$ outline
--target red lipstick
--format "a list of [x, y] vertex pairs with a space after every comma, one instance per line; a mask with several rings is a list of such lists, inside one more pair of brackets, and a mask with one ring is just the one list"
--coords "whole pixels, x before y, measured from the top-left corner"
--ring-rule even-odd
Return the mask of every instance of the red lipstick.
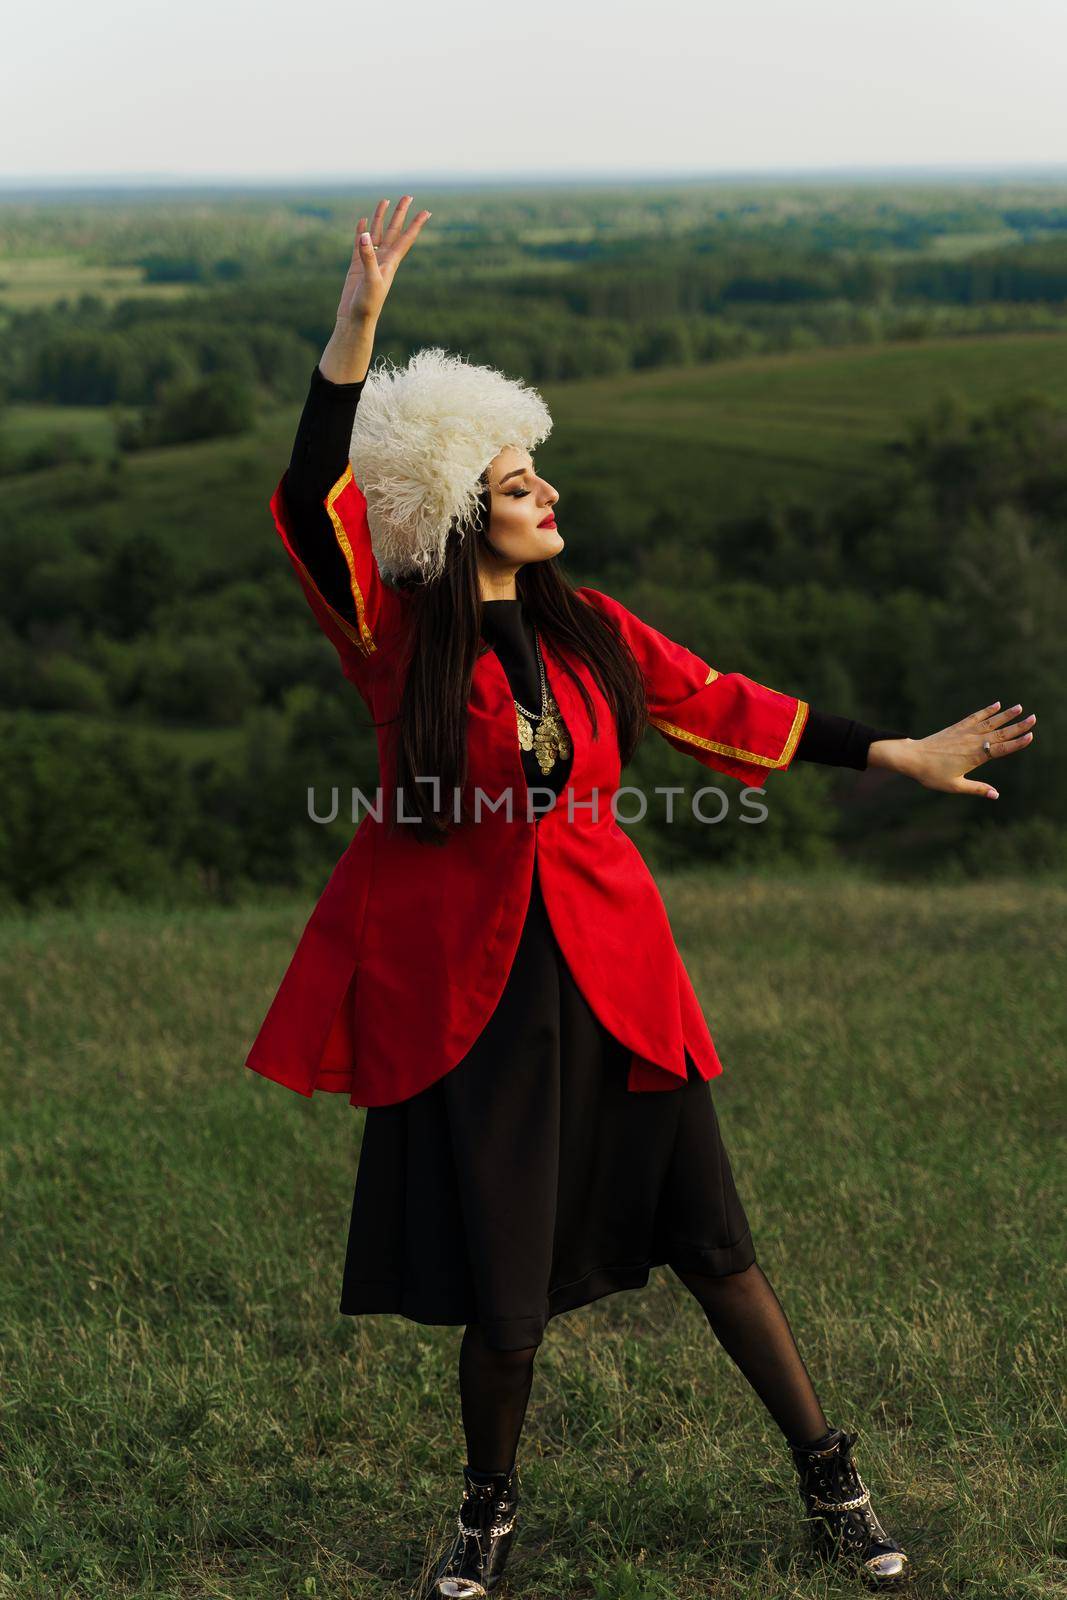
[[542, 522], [538, 524], [538, 528], [547, 528], [552, 529], [556, 527], [556, 524], [554, 514], [550, 513]]

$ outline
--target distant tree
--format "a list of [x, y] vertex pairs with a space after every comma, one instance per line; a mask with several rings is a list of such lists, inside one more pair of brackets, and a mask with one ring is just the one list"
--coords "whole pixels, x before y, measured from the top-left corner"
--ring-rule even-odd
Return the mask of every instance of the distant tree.
[[68, 655], [52, 654], [37, 659], [33, 683], [27, 695], [27, 702], [38, 709], [101, 713], [109, 710], [109, 697], [104, 679], [91, 665]]
[[151, 630], [155, 609], [169, 600], [176, 586], [177, 576], [175, 559], [170, 549], [155, 536], [142, 532], [133, 532], [113, 549], [108, 558], [99, 597], [99, 618], [117, 639], [128, 639]]
[[248, 343], [255, 366], [255, 375], [262, 384], [280, 398], [302, 398], [311, 372], [318, 358], [318, 351], [314, 345], [287, 330], [273, 327], [261, 327], [251, 331]]
[[85, 464], [97, 459], [91, 442], [82, 434], [72, 429], [53, 429], [37, 438], [19, 456], [14, 470], [25, 472], [41, 471], [73, 462]]
[[75, 550], [57, 557], [47, 552], [25, 573], [22, 598], [31, 620], [37, 624], [55, 622], [75, 618], [81, 621], [90, 621], [98, 614], [103, 594], [105, 571], [98, 559], [87, 552]]
[[211, 325], [203, 326], [198, 323], [189, 330], [188, 345], [195, 353], [201, 372], [206, 375], [227, 373], [251, 383], [256, 379], [256, 360], [246, 331], [232, 326]]
[[147, 283], [182, 283], [203, 281], [206, 275], [206, 269], [202, 260], [188, 255], [177, 256], [156, 252], [150, 252], [135, 258], [135, 264], [142, 268]]
[[190, 385], [201, 376], [196, 355], [171, 328], [166, 326], [136, 325], [124, 336], [131, 354], [131, 383], [120, 398], [128, 404], [145, 405], [158, 401], [169, 386]]
[[685, 320], [679, 317], [661, 319], [649, 324], [640, 331], [634, 362], [636, 367], [653, 367], [689, 364], [693, 358], [693, 348]]
[[1014, 505], [1002, 504], [986, 515], [972, 514], [954, 542], [946, 567], [949, 626], [927, 688], [937, 711], [959, 715], [1001, 697], [1006, 708], [1017, 702], [1038, 715], [1033, 756], [1011, 768], [1009, 789], [1000, 802], [1002, 813], [1022, 817], [1043, 814], [1063, 821], [1062, 797], [1067, 789], [1067, 716], [1063, 707], [1062, 686], [1067, 670], [1067, 638], [1062, 625], [1067, 612], [1067, 568], [1059, 539]]
[[35, 660], [32, 648], [21, 638], [7, 621], [0, 620], [0, 705], [10, 710], [27, 704], [34, 671]]
[[179, 722], [199, 722], [214, 726], [234, 726], [258, 699], [258, 690], [236, 648], [230, 642], [196, 637], [145, 641], [139, 700], [150, 714]]
[[27, 382], [28, 398], [73, 405], [104, 405], [121, 398], [127, 392], [135, 370], [132, 354], [125, 339], [111, 332], [71, 329], [48, 338], [34, 354], [30, 362]]
[[25, 711], [0, 715], [0, 790], [5, 796], [0, 819], [0, 894], [17, 904], [66, 905], [112, 893], [144, 899], [172, 891], [180, 879], [195, 807], [186, 768], [162, 739], [130, 729], [97, 729], [71, 717], [43, 718]]
[[191, 385], [183, 385], [169, 389], [159, 403], [146, 417], [141, 437], [142, 443], [149, 446], [189, 442], [244, 433], [252, 427], [255, 419], [255, 399], [251, 388], [245, 381], [231, 373], [220, 372]]

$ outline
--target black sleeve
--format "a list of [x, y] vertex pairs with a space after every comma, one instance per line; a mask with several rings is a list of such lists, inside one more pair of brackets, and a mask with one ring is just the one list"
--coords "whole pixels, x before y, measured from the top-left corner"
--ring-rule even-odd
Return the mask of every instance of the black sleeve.
[[850, 767], [860, 770], [866, 769], [870, 744], [879, 740], [907, 738], [906, 734], [872, 727], [855, 720], [811, 709], [794, 756], [794, 760], [805, 760], [821, 764]]
[[316, 363], [296, 434], [290, 462], [283, 479], [284, 500], [289, 515], [292, 543], [324, 596], [337, 611], [351, 620], [354, 612], [348, 569], [324, 502], [330, 490], [344, 474], [349, 461], [352, 433], [359, 399], [365, 381], [337, 385], [324, 377]]

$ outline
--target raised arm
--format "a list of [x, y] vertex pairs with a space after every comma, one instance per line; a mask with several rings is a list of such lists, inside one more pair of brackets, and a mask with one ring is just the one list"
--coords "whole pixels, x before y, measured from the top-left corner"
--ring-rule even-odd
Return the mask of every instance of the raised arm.
[[311, 374], [309, 388], [297, 430], [290, 462], [281, 484], [289, 539], [320, 593], [338, 615], [359, 632], [360, 620], [352, 587], [353, 577], [331, 513], [331, 492], [349, 469], [349, 450], [362, 382], [331, 384], [317, 363]]
[[290, 463], [270, 502], [275, 524], [318, 622], [338, 651], [345, 674], [356, 681], [373, 666], [402, 631], [407, 599], [383, 581], [373, 550], [365, 498], [353, 475], [349, 455], [357, 405], [371, 362], [377, 323], [396, 270], [431, 213], [423, 211], [404, 229], [403, 221], [411, 201], [410, 195], [400, 201], [387, 228], [382, 228], [388, 201], [380, 201], [369, 230], [362, 217], [337, 311], [334, 330], [311, 379]]

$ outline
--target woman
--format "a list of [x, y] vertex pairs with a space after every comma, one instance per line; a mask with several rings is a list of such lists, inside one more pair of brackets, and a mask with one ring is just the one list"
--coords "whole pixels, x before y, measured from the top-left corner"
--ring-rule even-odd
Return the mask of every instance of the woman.
[[608, 804], [647, 721], [673, 746], [755, 787], [796, 759], [896, 769], [931, 788], [996, 797], [994, 789], [962, 776], [984, 760], [1022, 749], [1034, 720], [990, 706], [921, 741], [812, 710], [804, 701], [709, 664], [594, 588], [572, 589], [558, 565], [557, 491], [537, 472], [532, 453], [552, 426], [544, 401], [527, 386], [433, 349], [368, 378], [377, 321], [398, 267], [431, 214], [423, 210], [407, 226], [408, 195], [385, 226], [386, 200], [360, 228], [331, 336], [312, 380], [289, 467], [270, 506], [309, 603], [377, 726], [382, 785], [309, 921], [246, 1064], [301, 1093], [342, 1092], [367, 1109], [339, 1307], [344, 1314], [395, 1312], [424, 1323], [463, 1325], [458, 1378], [467, 1451], [457, 1532], [424, 1594], [482, 1596], [498, 1586], [516, 1529], [516, 1455], [538, 1346], [551, 1316], [647, 1280], [651, 1266], [668, 1263], [696, 1297], [716, 1334], [788, 1441], [815, 1544], [882, 1588], [905, 1580], [908, 1558], [877, 1520], [850, 1453], [857, 1436], [827, 1422], [775, 1292], [760, 1268], [717, 1123], [708, 1081], [722, 1069], [650, 874]]

